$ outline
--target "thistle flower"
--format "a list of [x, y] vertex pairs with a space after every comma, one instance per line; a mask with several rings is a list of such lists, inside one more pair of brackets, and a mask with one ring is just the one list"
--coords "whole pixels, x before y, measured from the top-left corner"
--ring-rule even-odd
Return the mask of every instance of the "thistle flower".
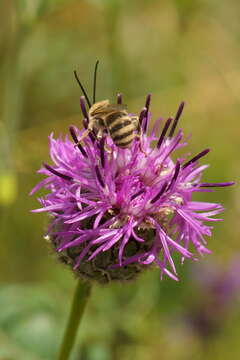
[[[172, 156], [177, 150], [186, 146], [187, 142], [181, 129], [174, 134], [185, 103], [181, 103], [175, 117], [169, 119], [164, 123], [162, 119], [157, 119], [149, 136], [147, 132], [150, 118], [149, 110], [150, 96], [148, 94], [145, 106], [141, 112], [139, 118], [143, 133], [140, 147], [139, 140], [135, 139], [130, 149], [121, 149], [114, 144], [110, 136], [106, 135], [99, 140], [91, 133], [81, 144], [77, 142], [82, 133], [76, 126], [70, 126], [71, 140], [68, 136], [55, 139], [52, 133], [49, 138], [51, 159], [54, 165], [46, 164], [38, 171], [47, 177], [33, 189], [31, 194], [43, 187], [47, 190], [48, 194], [38, 199], [42, 206], [33, 212], [48, 212], [51, 219], [47, 237], [60, 259], [71, 266], [77, 275], [103, 283], [114, 280], [130, 280], [143, 270], [154, 265], [160, 268], [161, 278], [164, 274], [178, 281], [177, 271], [172, 257], [174, 253], [179, 253], [182, 263], [185, 258], [195, 259], [197, 254], [203, 255], [211, 252], [206, 247], [205, 236], [211, 236], [211, 227], [203, 223], [221, 220], [212, 217], [223, 211], [221, 204], [196, 201], [192, 199], [194, 192], [212, 191], [208, 188], [231, 185], [234, 183], [207, 183], [201, 181], [202, 172], [209, 166], [199, 164], [199, 160], [208, 153], [208, 148], [188, 160], [185, 156], [178, 157], [175, 162]], [[80, 102], [84, 119], [83, 124], [87, 128], [88, 116], [83, 97]], [[122, 102], [119, 94], [118, 103]], [[162, 123], [162, 131], [158, 130]]]

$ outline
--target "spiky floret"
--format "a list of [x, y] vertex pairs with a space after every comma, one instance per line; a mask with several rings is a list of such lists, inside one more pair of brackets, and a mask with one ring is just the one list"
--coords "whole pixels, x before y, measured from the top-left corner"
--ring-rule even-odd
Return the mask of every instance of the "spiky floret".
[[[68, 137], [54, 139], [53, 134], [49, 136], [51, 158], [54, 165], [45, 164], [38, 172], [48, 176], [32, 190], [32, 194], [43, 186], [49, 193], [38, 199], [42, 206], [33, 212], [48, 212], [51, 216], [48, 237], [54, 249], [59, 255], [60, 259], [71, 265], [77, 274], [102, 282], [131, 279], [140, 271], [154, 264], [160, 268], [161, 276], [165, 274], [178, 281], [176, 268], [172, 256], [174, 252], [180, 253], [182, 263], [186, 257], [194, 259], [196, 253], [203, 255], [210, 252], [206, 247], [205, 236], [211, 236], [211, 227], [204, 223], [221, 220], [212, 217], [223, 211], [222, 205], [214, 203], [195, 201], [192, 198], [194, 192], [209, 191], [209, 187], [232, 185], [234, 183], [206, 183], [201, 181], [202, 172], [208, 165], [199, 165], [199, 160], [208, 153], [207, 148], [187, 161], [184, 155], [173, 161], [172, 156], [175, 151], [187, 145], [181, 129], [174, 135], [178, 121], [184, 106], [182, 102], [174, 118], [169, 118], [164, 124], [162, 118], [155, 122], [152, 132], [148, 136], [147, 131], [150, 116], [149, 111], [150, 95], [139, 117], [143, 132], [140, 148], [137, 138], [130, 149], [122, 149], [116, 146], [108, 135], [98, 141], [92, 132], [81, 145], [77, 142], [83, 132], [71, 125], [70, 132], [72, 140]], [[88, 120], [83, 96], [80, 101], [84, 118], [83, 122], [86, 129]], [[121, 95], [118, 95], [118, 104], [122, 101]], [[159, 135], [160, 123], [163, 123], [162, 130]]]

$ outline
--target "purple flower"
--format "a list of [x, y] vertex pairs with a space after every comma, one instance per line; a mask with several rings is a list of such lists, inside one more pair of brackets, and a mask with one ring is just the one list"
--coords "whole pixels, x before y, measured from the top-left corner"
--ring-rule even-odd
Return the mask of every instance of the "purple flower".
[[191, 268], [190, 275], [193, 284], [196, 301], [191, 301], [186, 308], [187, 309], [184, 315], [181, 319], [181, 323], [185, 323], [189, 328], [191, 332], [194, 331], [204, 343], [210, 341], [211, 337], [217, 335], [223, 328], [227, 319], [231, 313], [236, 307], [238, 303], [240, 292], [240, 259], [238, 254], [232, 258], [228, 264], [222, 265], [213, 262], [198, 264]]
[[240, 292], [240, 257], [237, 253], [230, 261], [227, 265], [223, 266], [222, 264], [210, 262], [205, 262], [201, 264], [195, 264], [191, 269], [191, 277], [194, 284], [198, 289], [205, 299], [207, 303], [206, 299], [210, 300], [215, 303], [215, 310], [221, 307], [221, 308], [228, 307], [231, 302], [239, 296]]
[[[164, 123], [161, 118], [156, 121], [149, 136], [147, 132], [150, 117], [149, 112], [150, 95], [139, 117], [143, 133], [140, 146], [139, 139], [135, 139], [130, 149], [122, 149], [116, 146], [108, 134], [98, 141], [92, 132], [83, 140], [82, 145], [77, 142], [83, 132], [71, 125], [70, 132], [73, 141], [68, 137], [54, 139], [53, 134], [49, 136], [50, 146], [50, 154], [53, 165], [45, 165], [38, 171], [47, 177], [33, 189], [31, 194], [43, 187], [48, 191], [47, 195], [38, 199], [42, 206], [33, 212], [48, 212], [51, 218], [48, 234], [48, 239], [62, 261], [71, 265], [77, 274], [102, 282], [131, 279], [143, 269], [155, 265], [159, 266], [161, 277], [165, 274], [178, 281], [176, 268], [172, 256], [174, 252], [180, 254], [182, 263], [187, 258], [195, 259], [196, 253], [203, 255], [210, 252], [206, 247], [205, 236], [211, 236], [211, 226], [205, 225], [205, 222], [221, 220], [212, 218], [224, 210], [220, 204], [192, 200], [193, 193], [211, 191], [211, 187], [232, 185], [234, 183], [207, 183], [201, 181], [202, 172], [209, 166], [199, 164], [199, 160], [208, 153], [210, 149], [206, 149], [190, 159], [186, 159], [187, 155], [178, 157], [175, 162], [172, 157], [173, 153], [187, 145], [181, 129], [175, 134], [176, 127], [185, 103], [181, 103], [174, 119], [170, 118]], [[87, 127], [87, 113], [82, 96], [81, 105], [84, 117], [83, 124]], [[158, 130], [162, 123], [162, 131]], [[117, 102], [122, 102], [119, 96]]]

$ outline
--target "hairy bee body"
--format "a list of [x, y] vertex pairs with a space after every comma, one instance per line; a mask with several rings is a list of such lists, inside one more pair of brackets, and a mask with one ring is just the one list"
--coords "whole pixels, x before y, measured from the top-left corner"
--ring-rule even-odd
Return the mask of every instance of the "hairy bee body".
[[121, 148], [129, 148], [137, 135], [136, 130], [139, 134], [139, 124], [137, 116], [129, 115], [127, 111], [123, 105], [116, 104], [110, 104], [108, 100], [103, 100], [92, 105], [92, 106], [89, 110], [89, 124], [88, 129], [89, 131], [93, 130], [97, 131], [98, 136], [101, 137], [103, 132], [106, 131], [109, 133], [115, 145]]

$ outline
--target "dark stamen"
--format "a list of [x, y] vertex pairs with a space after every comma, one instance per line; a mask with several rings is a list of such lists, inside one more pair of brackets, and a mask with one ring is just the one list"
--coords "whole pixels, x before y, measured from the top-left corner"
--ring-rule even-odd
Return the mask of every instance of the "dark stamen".
[[146, 133], [147, 131], [149, 119], [148, 115], [149, 109], [151, 98], [151, 94], [148, 94], [146, 100], [145, 104], [146, 112], [145, 117], [145, 121], [143, 125], [143, 132]]
[[93, 104], [95, 104], [96, 100], [96, 86], [97, 72], [99, 61], [98, 59], [95, 65], [94, 73], [93, 88]]
[[179, 106], [179, 107], [175, 116], [173, 124], [169, 134], [170, 139], [173, 135], [177, 125], [180, 117], [182, 113], [185, 103], [183, 101]]
[[222, 183], [202, 183], [198, 186], [203, 187], [224, 187], [231, 186], [235, 184], [234, 182], [226, 182]]
[[162, 161], [164, 164], [164, 162], [167, 158], [177, 147], [181, 140], [183, 136], [183, 132], [180, 130], [173, 142], [173, 146], [171, 143], [170, 149], [165, 155], [165, 156]]
[[96, 164], [95, 169], [98, 180], [100, 184], [104, 189], [105, 185], [102, 178], [100, 171], [98, 166]]
[[73, 139], [76, 144], [78, 143], [78, 139], [76, 134], [75, 131], [74, 127], [72, 126], [70, 126], [69, 129], [71, 135]]
[[122, 104], [122, 94], [117, 94], [117, 104]]
[[76, 70], [74, 71], [74, 75], [84, 95], [87, 101], [89, 108], [91, 107], [91, 103], [90, 102], [87, 94], [83, 86], [78, 77]]
[[86, 130], [88, 127], [88, 121], [85, 117], [83, 120], [83, 125]]
[[101, 141], [100, 139], [100, 155], [102, 167], [104, 168], [105, 164], [105, 151], [104, 147], [105, 141], [105, 137], [102, 137]]
[[146, 98], [145, 106], [147, 110], [148, 112], [149, 110], [149, 109], [151, 98], [151, 94], [148, 94]]
[[136, 193], [133, 195], [132, 194], [131, 201], [133, 200], [140, 195], [145, 192], [145, 189], [142, 189], [140, 190]]
[[173, 119], [171, 118], [169, 118], [166, 122], [163, 129], [157, 144], [157, 148], [160, 149], [161, 146], [165, 137], [167, 131]]
[[93, 132], [89, 132], [88, 136], [89, 136], [92, 142], [94, 143], [96, 138], [95, 134]]
[[161, 197], [165, 190], [167, 186], [168, 182], [166, 181], [157, 195], [152, 199], [150, 203], [152, 204], [154, 203]]
[[77, 146], [78, 148], [81, 152], [83, 156], [87, 158], [87, 154], [83, 147], [78, 141], [77, 134], [76, 136], [75, 130], [73, 126], [70, 126], [69, 129], [71, 135], [73, 139], [73, 140]]
[[178, 176], [180, 169], [180, 162], [177, 160], [175, 168], [175, 171], [170, 183], [167, 189], [168, 190], [170, 190], [174, 184]]
[[148, 111], [146, 111], [145, 120], [143, 124], [143, 133], [146, 133], [148, 128], [148, 124], [149, 120], [148, 122], [149, 118], [148, 115]]
[[202, 157], [206, 155], [210, 150], [211, 149], [205, 149], [190, 160], [185, 164], [181, 167], [184, 169], [191, 164], [195, 162], [201, 158]]
[[147, 112], [147, 108], [145, 107], [144, 107], [141, 112], [139, 118], [139, 124], [142, 125], [143, 120], [145, 117]]
[[85, 102], [85, 98], [86, 97], [82, 96], [80, 98], [80, 105], [84, 118], [86, 118], [89, 122], [89, 118], [88, 113], [86, 109]]
[[64, 179], [65, 180], [72, 181], [73, 179], [73, 178], [67, 175], [65, 175], [52, 168], [51, 166], [45, 163], [43, 163], [43, 166], [49, 171], [55, 175], [60, 177]]

